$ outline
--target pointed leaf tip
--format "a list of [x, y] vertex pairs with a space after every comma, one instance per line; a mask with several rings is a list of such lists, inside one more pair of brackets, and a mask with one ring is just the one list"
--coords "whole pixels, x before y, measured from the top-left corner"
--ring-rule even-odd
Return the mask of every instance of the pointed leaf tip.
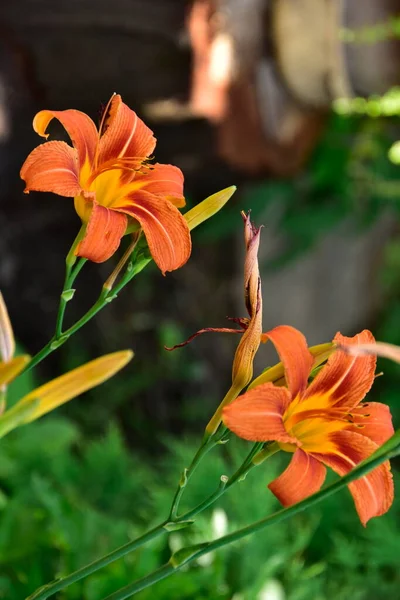
[[208, 197], [183, 215], [188, 225], [190, 230], [192, 230], [203, 222], [211, 217], [219, 211], [225, 205], [235, 192], [237, 188], [233, 185], [218, 192]]

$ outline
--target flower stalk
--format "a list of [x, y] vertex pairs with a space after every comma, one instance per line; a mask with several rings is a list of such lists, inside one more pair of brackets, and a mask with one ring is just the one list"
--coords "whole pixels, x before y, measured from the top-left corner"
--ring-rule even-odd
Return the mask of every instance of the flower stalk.
[[[237, 483], [242, 481], [249, 471], [255, 466], [252, 462], [252, 458], [261, 445], [255, 444], [242, 464], [230, 478], [222, 476], [218, 488], [209, 496], [195, 507], [180, 516], [173, 517], [172, 512], [177, 513], [182, 494], [175, 495], [169, 517], [157, 526], [138, 538], [127, 543], [101, 558], [64, 577], [54, 581], [42, 587], [25, 600], [46, 600], [58, 592], [120, 559], [135, 550], [162, 535], [189, 526], [193, 523], [192, 519], [209, 507], [233, 486]], [[210, 448], [212, 444], [208, 444], [207, 452], [200, 448], [185, 475], [186, 483], [181, 487], [179, 486], [177, 492], [185, 489], [186, 484], [193, 472]], [[152, 578], [142, 580], [147, 582], [145, 588], [152, 584]], [[224, 438], [221, 434], [219, 441], [213, 440], [213, 446], [217, 445]], [[173, 573], [176, 568], [172, 568], [172, 572], [168, 570], [168, 575]]]
[[400, 429], [389, 440], [370, 457], [336, 482], [326, 487], [320, 491], [296, 504], [282, 509], [275, 513], [236, 531], [210, 542], [184, 548], [173, 554], [168, 563], [154, 572], [101, 600], [127, 600], [137, 593], [180, 570], [183, 566], [187, 565], [203, 556], [240, 540], [250, 535], [258, 533], [268, 527], [279, 523], [313, 506], [342, 489], [356, 480], [366, 475], [386, 461], [400, 454]]

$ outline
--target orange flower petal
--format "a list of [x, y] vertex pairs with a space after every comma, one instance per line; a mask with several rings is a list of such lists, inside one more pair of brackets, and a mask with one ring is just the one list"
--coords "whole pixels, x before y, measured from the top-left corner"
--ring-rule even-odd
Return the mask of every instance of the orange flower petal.
[[142, 189], [154, 194], [159, 194], [165, 197], [177, 207], [180, 208], [186, 204], [183, 192], [184, 177], [182, 171], [177, 166], [156, 163], [150, 167], [150, 171], [146, 169], [143, 174], [139, 173], [135, 175], [134, 184], [141, 184]]
[[222, 420], [226, 426], [241, 438], [252, 441], [278, 441], [284, 443], [296, 443], [296, 439], [288, 434], [283, 423], [283, 415], [291, 400], [289, 391], [285, 388], [277, 388], [270, 382], [240, 396], [234, 401], [223, 409]]
[[[373, 470], [367, 475], [349, 484], [349, 488], [354, 500], [357, 512], [364, 527], [369, 519], [386, 513], [392, 504], [394, 496], [393, 480], [388, 461]], [[374, 442], [360, 434], [349, 431], [343, 431], [331, 434], [330, 439], [337, 447], [337, 452], [333, 454], [314, 454], [312, 455], [341, 476], [345, 475], [363, 460], [369, 457], [378, 447]]]
[[148, 157], [153, 151], [156, 144], [156, 140], [153, 133], [137, 115], [127, 105], [123, 103], [120, 95], [115, 95], [111, 101], [108, 118], [106, 122], [106, 128], [105, 133], [101, 136], [99, 144], [98, 166], [105, 162], [118, 158], [127, 157], [135, 157], [141, 159]]
[[[369, 402], [366, 404], [361, 404], [352, 410], [353, 421], [355, 425], [350, 430], [363, 435], [369, 438], [378, 445], [380, 445], [387, 441], [394, 433], [392, 418], [389, 407], [381, 403]], [[361, 428], [356, 426], [361, 424]]]
[[118, 210], [127, 214], [137, 219], [142, 227], [148, 243], [149, 248], [154, 260], [163, 273], [177, 269], [188, 261], [191, 251], [191, 239], [189, 229], [185, 219], [172, 203], [160, 196], [153, 195], [143, 190], [139, 190], [128, 195], [125, 200], [126, 204], [121, 201]]
[[268, 486], [271, 491], [285, 507], [294, 504], [319, 491], [324, 482], [326, 475], [326, 470], [325, 466], [315, 458], [298, 448], [294, 454], [289, 465], [283, 473]]
[[[304, 400], [314, 395], [329, 395], [331, 399], [331, 404], [337, 407], [344, 406], [351, 408], [357, 405], [365, 396], [374, 382], [376, 361], [376, 356], [371, 355], [358, 357], [352, 356], [338, 350], [330, 356], [326, 365], [316, 377], [309, 387], [304, 395]], [[338, 333], [333, 341], [342, 345], [355, 345], [375, 342], [371, 331], [365, 330], [354, 337], [346, 337]]]
[[282, 325], [273, 329], [266, 334], [273, 343], [285, 368], [285, 375], [288, 387], [292, 395], [293, 399], [300, 394], [306, 389], [309, 375], [313, 365], [314, 359], [308, 349], [307, 342], [303, 334], [299, 331], [291, 326]]
[[[249, 389], [252, 389], [263, 383], [272, 382], [276, 385], [280, 386], [282, 385], [286, 385], [286, 381], [284, 373], [284, 368], [282, 363], [279, 363], [272, 367], [268, 368], [250, 383]], [[314, 369], [327, 360], [334, 350], [333, 342], [313, 346], [308, 348], [314, 360], [313, 362], [312, 369]]]
[[41, 136], [47, 139], [48, 135], [46, 132], [48, 125], [54, 117], [63, 125], [78, 153], [79, 163], [81, 167], [87, 158], [92, 165], [98, 138], [98, 132], [94, 123], [90, 117], [83, 112], [73, 109], [59, 111], [41, 110], [35, 117], [33, 123], [34, 130]]
[[126, 230], [127, 224], [127, 217], [124, 215], [94, 203], [92, 212], [86, 230], [86, 234], [84, 238], [77, 248], [76, 255], [86, 258], [94, 262], [99, 263], [104, 262], [113, 255], [120, 245], [120, 241]]
[[79, 168], [77, 151], [65, 143], [58, 141], [52, 141], [40, 145], [31, 152], [25, 161], [19, 174], [26, 184], [25, 193], [32, 191], [52, 192], [56, 194], [69, 197], [73, 197], [79, 194], [81, 190], [79, 182]]

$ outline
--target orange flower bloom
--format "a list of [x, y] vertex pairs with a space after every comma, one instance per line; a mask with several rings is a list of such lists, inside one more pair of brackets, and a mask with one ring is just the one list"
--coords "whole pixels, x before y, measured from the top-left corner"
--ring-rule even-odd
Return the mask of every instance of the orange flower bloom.
[[174, 166], [148, 162], [157, 142], [152, 132], [136, 114], [124, 103], [119, 95], [114, 95], [104, 113], [99, 130], [87, 115], [77, 110], [52, 111], [42, 110], [34, 117], [33, 128], [41, 136], [47, 138], [46, 129], [54, 117], [63, 125], [71, 139], [73, 147], [61, 141], [46, 142], [31, 152], [21, 169], [21, 177], [26, 183], [26, 193], [32, 190], [51, 192], [61, 195], [75, 198], [75, 208], [83, 223], [87, 225], [85, 236], [76, 249], [76, 254], [96, 262], [104, 262], [116, 251], [129, 225], [140, 225], [146, 237], [152, 256], [163, 273], [179, 268], [188, 260], [191, 250], [191, 240], [188, 225], [178, 209], [186, 205], [183, 193], [183, 175], [180, 169]]
[[[288, 326], [280, 326], [267, 333], [268, 337], [274, 344], [284, 366], [287, 388], [265, 383], [250, 390], [223, 410], [223, 420], [226, 426], [240, 437], [254, 441], [276, 441], [281, 450], [293, 453], [292, 459], [287, 469], [268, 487], [285, 507], [296, 503], [319, 490], [324, 482], [327, 466], [342, 476], [371, 454], [394, 433], [389, 407], [380, 403], [361, 403], [374, 382], [376, 357], [372, 355], [356, 357], [338, 350], [331, 355], [325, 365], [309, 385], [308, 380], [314, 361], [303, 335], [297, 330]], [[384, 514], [391, 506], [394, 494], [389, 461], [360, 479], [349, 484], [361, 522], [365, 525], [370, 518]], [[375, 341], [371, 333], [366, 330], [352, 338], [347, 338], [338, 333], [334, 339], [334, 343], [344, 346], [371, 344]]]

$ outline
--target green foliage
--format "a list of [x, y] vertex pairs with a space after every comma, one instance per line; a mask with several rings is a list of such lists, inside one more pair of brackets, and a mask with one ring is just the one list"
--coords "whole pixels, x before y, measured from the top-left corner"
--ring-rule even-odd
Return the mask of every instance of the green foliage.
[[[11, 407], [19, 400], [33, 390], [36, 386], [36, 382], [35, 377], [33, 371], [29, 371], [21, 375], [7, 387], [7, 406]], [[17, 344], [16, 355], [26, 354], [25, 350], [24, 352]]]
[[[197, 444], [187, 439], [166, 439], [162, 458], [152, 461], [131, 453], [125, 445], [117, 428], [112, 425], [103, 438], [87, 442], [70, 421], [49, 417], [30, 427], [22, 427], [3, 440], [0, 458], [0, 599], [21, 600], [39, 586], [55, 576], [63, 575], [128, 541], [165, 516], [181, 469], [190, 462]], [[213, 555], [205, 557], [196, 564], [138, 595], [139, 600], [263, 600], [271, 586], [281, 592], [285, 600], [329, 600], [333, 598], [363, 600], [396, 596], [400, 580], [397, 566], [400, 544], [395, 526], [400, 510], [398, 503], [388, 515], [373, 521], [364, 530], [358, 520], [348, 492], [331, 498], [318, 508]], [[232, 531], [277, 509], [279, 505], [265, 486], [285, 466], [278, 456], [249, 473], [246, 479], [227, 493], [214, 508], [199, 516], [194, 526], [165, 536], [68, 589], [58, 596], [59, 600], [99, 600], [165, 562], [173, 550]], [[182, 507], [194, 505], [215, 489], [222, 474], [231, 474], [247, 452], [247, 444], [232, 439], [227, 445], [213, 451], [200, 467]]]

